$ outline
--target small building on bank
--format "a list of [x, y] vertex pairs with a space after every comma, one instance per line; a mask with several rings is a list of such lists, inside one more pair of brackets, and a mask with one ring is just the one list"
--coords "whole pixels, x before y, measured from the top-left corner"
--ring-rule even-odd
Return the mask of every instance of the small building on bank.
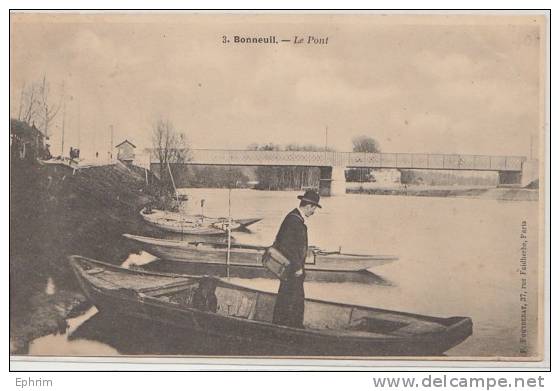
[[132, 164], [134, 160], [135, 156], [135, 151], [136, 146], [129, 141], [125, 139], [124, 141], [114, 147], [117, 148], [117, 159], [122, 162], [126, 164]]
[[50, 159], [51, 155], [49, 149], [50, 145], [48, 143], [49, 138], [44, 135], [34, 124], [30, 125], [24, 122], [13, 119], [10, 119], [10, 146], [12, 158], [26, 159], [33, 160], [37, 158], [40, 159]]

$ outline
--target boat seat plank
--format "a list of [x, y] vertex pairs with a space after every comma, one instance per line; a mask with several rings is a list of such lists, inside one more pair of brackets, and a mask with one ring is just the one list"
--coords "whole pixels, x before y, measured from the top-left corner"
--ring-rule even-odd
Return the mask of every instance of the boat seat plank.
[[382, 311], [370, 310], [366, 310], [355, 308], [352, 312], [349, 328], [354, 329], [366, 328], [372, 331], [377, 331], [389, 333], [396, 336], [407, 336], [437, 332], [445, 331], [445, 326], [436, 322], [408, 317], [400, 314], [388, 313]]
[[304, 327], [318, 329], [342, 329], [347, 327], [350, 322], [352, 307], [342, 306], [325, 303], [307, 302], [304, 308]]
[[276, 298], [274, 295], [264, 294], [265, 293], [260, 293], [257, 298], [255, 310], [254, 320], [264, 322], [272, 323], [274, 307]]
[[186, 287], [176, 292], [174, 292], [166, 296], [161, 297], [161, 299], [182, 305], [188, 307], [192, 307], [193, 298], [198, 288], [198, 284], [194, 284]]
[[87, 270], [87, 274], [90, 275], [94, 275], [105, 272], [105, 270], [104, 268], [96, 267], [94, 268], [90, 268], [92, 269]]
[[[95, 279], [100, 285], [108, 289], [119, 289], [121, 288], [138, 290], [154, 288], [160, 287], [170, 283], [174, 283], [178, 282], [178, 278], [172, 277], [153, 276], [145, 275], [139, 276], [139, 275], [123, 273], [117, 273], [106, 270], [102, 273], [98, 273], [90, 276], [91, 279]], [[181, 278], [180, 281], [188, 281], [188, 279]]]
[[138, 293], [141, 293], [153, 297], [160, 297], [164, 296], [169, 295], [193, 288], [193, 289], [198, 287], [198, 283], [190, 281], [182, 281], [159, 286], [148, 287], [140, 289], [138, 289]]
[[398, 314], [390, 313], [383, 311], [371, 309], [371, 310], [367, 309], [355, 308], [352, 311], [351, 323], [360, 318], [367, 317], [371, 317], [387, 321], [396, 322], [403, 322], [407, 323], [410, 321], [410, 317], [403, 315]]
[[92, 283], [101, 288], [109, 290], [117, 290], [123, 288], [123, 287], [110, 280], [107, 280], [103, 277], [105, 277], [105, 273], [98, 273], [94, 275], [89, 277], [89, 279]]
[[446, 327], [438, 323], [419, 320], [414, 320], [406, 326], [396, 330], [393, 334], [397, 336], [407, 336], [427, 334], [444, 332], [446, 329]]
[[178, 290], [184, 289], [190, 286], [198, 286], [198, 282], [187, 279], [182, 279], [180, 280], [161, 285], [150, 286], [138, 289], [137, 291], [151, 296], [159, 296], [165, 294], [171, 293]]
[[222, 315], [229, 316], [239, 317], [252, 320], [254, 316], [258, 293], [254, 292], [237, 290], [225, 287], [217, 287], [215, 292], [218, 303], [217, 313]]

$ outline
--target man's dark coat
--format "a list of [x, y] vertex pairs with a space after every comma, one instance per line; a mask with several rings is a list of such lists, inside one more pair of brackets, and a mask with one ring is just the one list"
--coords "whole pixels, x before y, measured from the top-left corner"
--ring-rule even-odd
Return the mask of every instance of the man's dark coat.
[[287, 326], [303, 328], [304, 304], [304, 289], [303, 285], [305, 275], [296, 276], [295, 271], [302, 269], [303, 271], [308, 249], [308, 243], [307, 228], [304, 223], [304, 219], [297, 207], [289, 213], [282, 222], [274, 243], [274, 247], [290, 260], [287, 279], [281, 282], [279, 288], [274, 310], [273, 319], [273, 323]]

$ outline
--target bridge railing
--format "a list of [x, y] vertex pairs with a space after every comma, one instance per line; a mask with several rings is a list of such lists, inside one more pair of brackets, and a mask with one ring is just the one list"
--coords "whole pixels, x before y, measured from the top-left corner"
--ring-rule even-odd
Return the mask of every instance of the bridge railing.
[[347, 152], [317, 151], [262, 151], [240, 150], [206, 150], [196, 149], [189, 152], [191, 164], [257, 165], [285, 165], [318, 166], [358, 167], [381, 168], [463, 170], [520, 171], [526, 158], [521, 156], [499, 156], [477, 155], [442, 154], [400, 153], [369, 153]]
[[253, 164], [284, 165], [301, 165], [303, 164], [312, 166], [331, 165], [332, 158], [330, 159], [332, 152], [296, 151], [263, 151], [241, 150], [201, 150], [200, 149], [190, 151], [191, 161], [201, 164], [207, 162], [210, 164], [232, 164], [241, 165], [245, 164], [249, 165]]
[[527, 158], [519, 156], [496, 156], [474, 155], [431, 154], [405, 153], [349, 153], [347, 166], [354, 167], [364, 167], [426, 169], [478, 170], [520, 171], [523, 163]]

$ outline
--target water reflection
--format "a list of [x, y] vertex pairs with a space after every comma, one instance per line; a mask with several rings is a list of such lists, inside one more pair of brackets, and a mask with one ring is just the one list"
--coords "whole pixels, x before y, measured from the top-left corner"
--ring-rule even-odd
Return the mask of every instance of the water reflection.
[[71, 356], [78, 356], [93, 355], [106, 356], [117, 355], [120, 353], [110, 344], [106, 344], [96, 338], [72, 338], [73, 334], [84, 324], [98, 313], [96, 307], [92, 307], [83, 314], [74, 318], [67, 319], [68, 327], [65, 333], [59, 334], [53, 334], [38, 338], [32, 341], [29, 346], [29, 355], [36, 355]]
[[169, 325], [130, 317], [122, 315], [114, 315], [105, 312], [101, 312], [94, 315], [85, 322], [74, 332], [69, 337], [69, 342], [88, 341], [96, 341], [114, 349], [121, 355], [257, 355], [283, 354], [281, 352], [275, 352], [265, 351], [254, 345], [249, 346], [246, 342], [238, 341], [217, 336], [210, 336]]

